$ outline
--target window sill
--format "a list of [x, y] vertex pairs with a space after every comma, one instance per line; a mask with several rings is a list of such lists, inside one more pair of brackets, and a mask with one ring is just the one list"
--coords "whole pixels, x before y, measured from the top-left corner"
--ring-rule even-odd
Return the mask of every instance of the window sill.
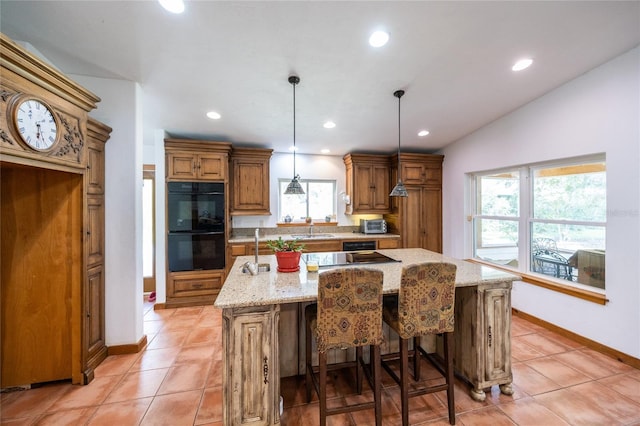
[[521, 281], [564, 294], [579, 298], [596, 304], [605, 305], [608, 301], [606, 295], [596, 292], [568, 285], [545, 279], [535, 275], [525, 273], [513, 268], [509, 268], [476, 259], [466, 259], [467, 261], [484, 265], [509, 272], [516, 273], [522, 277]]
[[327, 222], [323, 221], [321, 222], [314, 222], [310, 223], [302, 222], [280, 222], [276, 223], [277, 227], [307, 227], [311, 225], [316, 226], [338, 226], [338, 222]]

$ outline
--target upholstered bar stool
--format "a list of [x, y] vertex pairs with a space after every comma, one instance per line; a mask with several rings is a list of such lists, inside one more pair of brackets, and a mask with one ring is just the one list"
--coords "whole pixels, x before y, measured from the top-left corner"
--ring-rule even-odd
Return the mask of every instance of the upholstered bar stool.
[[[382, 297], [383, 275], [382, 271], [366, 268], [344, 268], [319, 273], [318, 285], [318, 303], [307, 307], [305, 311], [306, 333], [306, 384], [307, 402], [311, 401], [311, 390], [312, 384], [318, 394], [321, 426], [325, 426], [327, 416], [359, 410], [374, 408], [375, 412], [376, 425], [381, 425], [381, 380], [380, 345], [383, 341], [382, 330]], [[362, 377], [363, 369], [374, 395], [373, 401], [332, 408], [327, 408], [326, 394], [327, 388], [327, 371], [356, 366], [356, 382], [358, 394], [362, 391]], [[356, 348], [356, 361], [327, 365], [327, 351], [334, 348], [344, 349]], [[316, 339], [318, 355], [318, 367], [312, 367], [312, 335]], [[366, 345], [370, 346], [370, 367], [365, 369], [362, 348]]]
[[[415, 396], [446, 390], [449, 419], [450, 424], [455, 425], [454, 386], [453, 345], [454, 317], [454, 306], [456, 265], [448, 263], [426, 263], [403, 267], [401, 281], [398, 295], [384, 297], [383, 320], [399, 335], [400, 341], [399, 359], [400, 363], [400, 378], [392, 370], [387, 361], [382, 362], [383, 367], [400, 386], [403, 425], [408, 425], [409, 410], [408, 399]], [[445, 383], [435, 386], [419, 388], [409, 390], [409, 377], [408, 373], [409, 357], [413, 360], [414, 381], [420, 381], [420, 363], [421, 355], [430, 361], [445, 378]], [[429, 334], [443, 334], [444, 365], [438, 362], [420, 346], [420, 336]], [[408, 341], [413, 338], [413, 350], [408, 351]]]

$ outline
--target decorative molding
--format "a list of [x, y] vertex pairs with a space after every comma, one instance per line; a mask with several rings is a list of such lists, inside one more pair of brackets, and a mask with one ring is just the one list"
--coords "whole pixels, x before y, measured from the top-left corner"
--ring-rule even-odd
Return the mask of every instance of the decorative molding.
[[66, 144], [58, 148], [58, 150], [53, 154], [58, 157], [65, 157], [72, 153], [76, 155], [76, 161], [81, 164], [82, 161], [82, 150], [84, 146], [84, 141], [77, 124], [79, 120], [75, 119], [76, 123], [72, 124], [61, 112], [55, 111], [66, 132], [62, 137], [66, 142]]

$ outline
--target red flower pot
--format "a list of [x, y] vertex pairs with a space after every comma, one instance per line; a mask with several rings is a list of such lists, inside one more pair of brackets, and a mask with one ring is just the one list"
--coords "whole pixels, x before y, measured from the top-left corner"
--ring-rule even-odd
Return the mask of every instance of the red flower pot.
[[281, 251], [275, 253], [276, 258], [279, 272], [294, 272], [299, 270], [299, 265], [301, 254], [301, 252], [291, 251]]

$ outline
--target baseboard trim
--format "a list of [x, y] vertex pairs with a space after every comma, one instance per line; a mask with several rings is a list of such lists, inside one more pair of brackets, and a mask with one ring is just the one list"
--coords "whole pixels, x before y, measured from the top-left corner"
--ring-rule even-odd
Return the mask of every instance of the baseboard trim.
[[138, 353], [146, 347], [147, 343], [147, 337], [145, 334], [137, 343], [131, 344], [111, 346], [108, 347], [108, 354], [109, 356], [113, 355], [117, 355], [132, 354]]
[[592, 340], [565, 329], [546, 321], [516, 309], [512, 308], [512, 314], [544, 328], [575, 341], [587, 347], [617, 360], [640, 370], [640, 359], [631, 356]]
[[154, 306], [154, 311], [157, 310], [161, 310], [166, 309], [166, 307], [165, 303], [155, 303]]

